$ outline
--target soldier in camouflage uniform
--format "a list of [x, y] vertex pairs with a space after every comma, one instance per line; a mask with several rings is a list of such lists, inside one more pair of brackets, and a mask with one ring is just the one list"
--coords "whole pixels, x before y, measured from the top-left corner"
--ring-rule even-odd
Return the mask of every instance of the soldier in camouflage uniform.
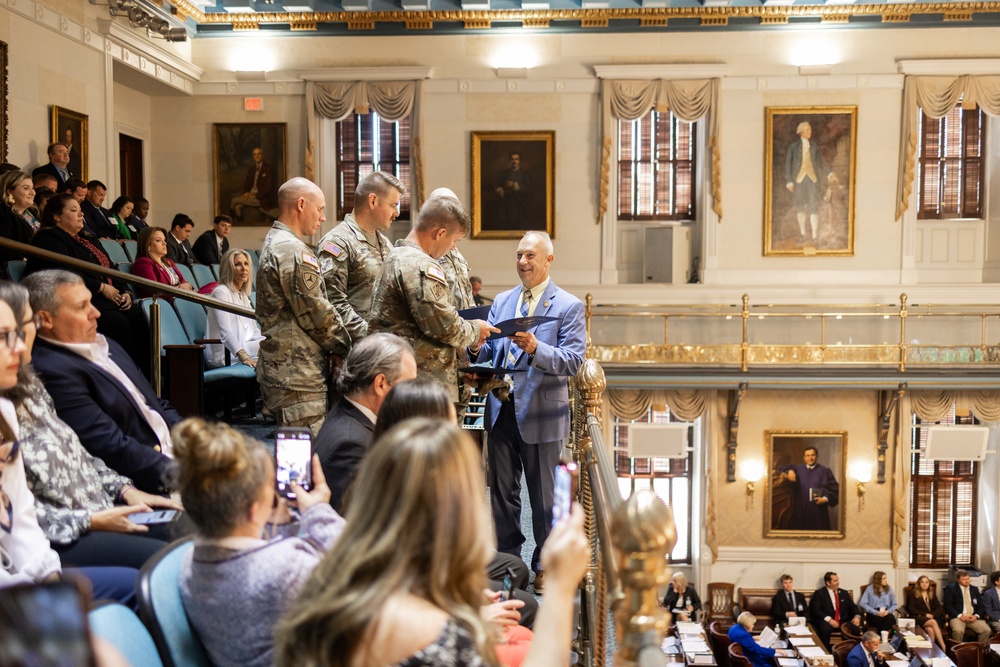
[[406, 239], [399, 241], [390, 257], [383, 263], [375, 282], [368, 332], [388, 331], [407, 339], [413, 347], [418, 369], [418, 377], [436, 380], [449, 389], [453, 401], [458, 402], [456, 350], [469, 345], [477, 345], [496, 329], [483, 320], [466, 321], [459, 317], [453, 304], [446, 274], [437, 260], [447, 254], [458, 241], [467, 234], [470, 227], [469, 216], [457, 201], [449, 196], [429, 199], [420, 210], [416, 224]]
[[317, 244], [317, 254], [328, 297], [342, 318], [355, 344], [366, 335], [374, 281], [381, 266], [392, 250], [391, 242], [380, 232], [388, 229], [399, 213], [400, 198], [405, 192], [405, 186], [394, 176], [384, 172], [373, 172], [362, 179], [356, 189], [353, 213], [346, 215], [344, 221], [325, 235]]
[[328, 302], [317, 257], [300, 237], [315, 234], [324, 219], [325, 196], [317, 186], [304, 178], [293, 178], [279, 188], [279, 217], [267, 235], [260, 255], [257, 278], [256, 315], [265, 338], [260, 347], [257, 375], [265, 405], [281, 426], [307, 426], [317, 433], [327, 412], [328, 354], [345, 354], [350, 348], [351, 339], [337, 310]]

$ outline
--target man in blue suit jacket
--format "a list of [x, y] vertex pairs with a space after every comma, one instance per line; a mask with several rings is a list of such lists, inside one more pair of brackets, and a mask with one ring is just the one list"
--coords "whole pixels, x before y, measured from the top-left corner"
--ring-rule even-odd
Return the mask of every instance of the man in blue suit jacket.
[[527, 232], [517, 247], [517, 271], [522, 285], [498, 295], [491, 308], [488, 320], [492, 324], [527, 315], [561, 318], [505, 338], [489, 340], [477, 351], [470, 348], [470, 355], [478, 360], [491, 359], [494, 367], [510, 368], [513, 387], [508, 400], [502, 401], [494, 393], [487, 396], [485, 427], [488, 432], [489, 480], [499, 551], [518, 555], [525, 539], [521, 529], [520, 477], [523, 469], [532, 511], [533, 532], [536, 544], [531, 565], [536, 574], [535, 591], [544, 587], [540, 571], [540, 550], [551, 529], [555, 468], [559, 462], [564, 440], [568, 437], [570, 425], [568, 379], [577, 373], [586, 353], [584, 309], [580, 300], [557, 287], [549, 278], [549, 267], [554, 259], [551, 239], [545, 232]]
[[33, 365], [54, 400], [58, 416], [76, 432], [85, 448], [113, 469], [133, 480], [138, 489], [151, 493], [168, 491], [172, 462], [168, 455], [171, 445], [169, 430], [181, 419], [176, 411], [157, 396], [132, 360], [118, 344], [97, 334], [96, 322], [100, 312], [90, 304], [91, 294], [78, 275], [62, 270], [47, 270], [30, 275], [22, 282], [29, 290], [31, 307], [40, 318], [39, 337], [33, 349]]
[[883, 663], [878, 652], [878, 648], [880, 644], [880, 638], [878, 633], [873, 631], [867, 631], [863, 635], [860, 643], [855, 646], [848, 654], [846, 661], [846, 667], [880, 667]]
[[1000, 571], [994, 571], [989, 575], [990, 583], [989, 588], [983, 592], [982, 598], [985, 614], [985, 620], [989, 623], [992, 632], [1000, 632]]
[[979, 643], [988, 644], [991, 636], [989, 624], [984, 620], [986, 613], [981, 595], [977, 587], [971, 584], [971, 578], [968, 572], [964, 570], [958, 570], [955, 575], [956, 581], [950, 584], [945, 588], [943, 598], [943, 607], [949, 618], [949, 626], [953, 641], [962, 642], [967, 628], [976, 632]]

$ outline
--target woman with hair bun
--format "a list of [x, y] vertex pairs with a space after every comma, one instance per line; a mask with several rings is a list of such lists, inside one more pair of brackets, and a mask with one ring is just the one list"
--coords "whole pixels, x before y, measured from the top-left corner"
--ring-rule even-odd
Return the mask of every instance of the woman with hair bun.
[[[345, 522], [329, 505], [330, 492], [317, 457], [312, 457], [313, 489], [307, 492], [293, 482], [300, 521], [289, 523], [289, 512], [284, 500], [276, 500], [274, 462], [263, 444], [225, 425], [192, 418], [179, 423], [172, 431], [175, 458], [179, 464], [177, 485], [183, 504], [196, 528], [195, 546], [182, 563], [180, 586], [185, 609], [214, 666], [267, 666], [273, 664], [273, 627], [325, 553], [339, 537]], [[274, 524], [284, 536], [265, 539], [265, 528], [270, 523]]]

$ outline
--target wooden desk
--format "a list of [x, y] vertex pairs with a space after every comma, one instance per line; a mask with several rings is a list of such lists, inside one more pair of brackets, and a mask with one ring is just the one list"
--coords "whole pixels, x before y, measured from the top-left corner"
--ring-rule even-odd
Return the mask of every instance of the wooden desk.
[[[912, 647], [907, 646], [907, 651], [919, 659], [925, 665], [931, 665], [934, 658], [948, 658], [947, 654], [934, 642], [931, 640], [929, 648]], [[924, 629], [919, 624], [913, 629], [913, 633], [925, 639], [929, 639]], [[954, 661], [950, 664], [954, 665]]]

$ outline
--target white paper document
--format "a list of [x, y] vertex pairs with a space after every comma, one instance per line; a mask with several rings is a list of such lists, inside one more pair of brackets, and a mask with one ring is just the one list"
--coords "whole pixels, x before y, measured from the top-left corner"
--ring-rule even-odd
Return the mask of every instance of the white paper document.
[[815, 645], [813, 639], [810, 637], [790, 637], [788, 641], [791, 645], [796, 647], [807, 646], [811, 646]]
[[759, 645], [765, 648], [770, 648], [779, 635], [770, 627], [765, 627], [760, 633], [756, 640]]
[[779, 667], [800, 667], [801, 664], [799, 660], [794, 658], [777, 658], [777, 660]]
[[811, 632], [809, 628], [804, 625], [800, 625], [792, 626], [790, 625], [785, 627], [785, 631], [787, 635], [792, 636], [810, 636]]
[[822, 656], [826, 654], [825, 649], [817, 646], [799, 646], [798, 649], [799, 654], [804, 658], [812, 658]]
[[704, 628], [699, 623], [685, 622], [679, 622], [676, 624], [677, 632], [681, 634], [695, 634], [699, 635], [704, 632]]

